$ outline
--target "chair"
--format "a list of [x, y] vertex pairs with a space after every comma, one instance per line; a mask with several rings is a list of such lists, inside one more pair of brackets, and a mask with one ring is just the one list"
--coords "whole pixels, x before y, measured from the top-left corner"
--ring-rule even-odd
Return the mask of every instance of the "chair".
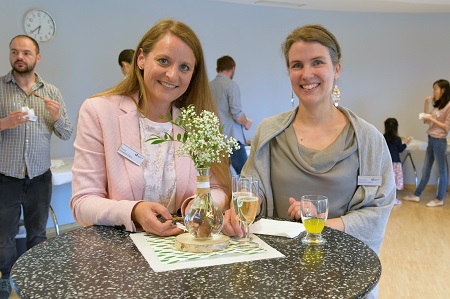
[[59, 236], [60, 234], [59, 226], [58, 223], [56, 215], [51, 205], [50, 206], [49, 211], [54, 224], [56, 235]]

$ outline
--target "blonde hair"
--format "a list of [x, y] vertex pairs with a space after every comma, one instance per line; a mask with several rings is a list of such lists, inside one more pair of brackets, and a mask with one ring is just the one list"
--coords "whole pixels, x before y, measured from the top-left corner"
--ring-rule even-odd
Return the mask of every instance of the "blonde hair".
[[[94, 95], [91, 97], [101, 97], [115, 95], [125, 95], [133, 98], [140, 112], [146, 111], [148, 104], [148, 90], [143, 78], [143, 71], [139, 69], [137, 62], [139, 50], [142, 49], [142, 54], [146, 57], [152, 50], [156, 43], [169, 33], [176, 36], [185, 42], [193, 51], [195, 58], [195, 66], [191, 80], [186, 92], [173, 102], [174, 106], [178, 108], [186, 107], [191, 104], [193, 104], [198, 115], [203, 110], [213, 111], [218, 117], [217, 109], [210, 90], [204, 55], [200, 41], [192, 29], [184, 23], [169, 19], [164, 19], [157, 23], [144, 34], [136, 48], [129, 74], [125, 79], [116, 85], [109, 89]], [[231, 174], [229, 166], [229, 157], [222, 158], [222, 163], [214, 163], [211, 167], [211, 171], [217, 179], [218, 182], [223, 188], [229, 200], [231, 197]], [[132, 97], [137, 93], [138, 99]]]

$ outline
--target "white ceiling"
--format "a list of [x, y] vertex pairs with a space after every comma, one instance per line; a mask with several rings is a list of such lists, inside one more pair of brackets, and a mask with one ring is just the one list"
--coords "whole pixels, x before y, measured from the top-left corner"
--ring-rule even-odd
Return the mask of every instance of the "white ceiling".
[[307, 10], [320, 10], [335, 11], [358, 12], [405, 13], [450, 13], [450, 0], [212, 0], [217, 1], [235, 3], [250, 5], [259, 5], [280, 7]]

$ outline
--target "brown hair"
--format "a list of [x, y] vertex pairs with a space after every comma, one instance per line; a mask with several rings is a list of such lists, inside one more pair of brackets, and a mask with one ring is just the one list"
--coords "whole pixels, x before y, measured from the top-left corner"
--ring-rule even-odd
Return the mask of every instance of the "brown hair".
[[440, 98], [435, 101], [433, 106], [436, 107], [438, 107], [439, 110], [443, 109], [448, 103], [450, 100], [450, 86], [449, 81], [448, 81], [444, 79], [440, 79], [433, 83], [433, 88], [435, 84], [436, 85], [440, 88], [444, 90], [444, 91]]
[[11, 40], [9, 44], [9, 48], [10, 47], [13, 41], [18, 38], [26, 38], [30, 40], [31, 40], [34, 45], [36, 49], [36, 54], [39, 54], [40, 52], [40, 48], [38, 42], [33, 38], [27, 35], [18, 35], [11, 39]]
[[299, 41], [310, 42], [317, 42], [324, 46], [328, 48], [331, 59], [334, 66], [336, 66], [341, 60], [341, 49], [339, 44], [335, 36], [329, 31], [321, 25], [304, 25], [306, 26], [299, 27], [292, 31], [287, 37], [285, 41], [282, 45], [282, 51], [285, 58], [286, 64], [289, 68], [289, 60], [288, 56], [290, 48], [294, 43]]
[[220, 57], [217, 61], [217, 69], [216, 67], [217, 72], [227, 71], [232, 69], [232, 68], [236, 66], [236, 64], [234, 60], [231, 56], [222, 56], [224, 57]]
[[133, 58], [135, 51], [132, 49], [125, 49], [121, 51], [118, 57], [118, 62], [119, 66], [122, 66], [121, 62], [126, 62], [130, 64], [132, 63]]

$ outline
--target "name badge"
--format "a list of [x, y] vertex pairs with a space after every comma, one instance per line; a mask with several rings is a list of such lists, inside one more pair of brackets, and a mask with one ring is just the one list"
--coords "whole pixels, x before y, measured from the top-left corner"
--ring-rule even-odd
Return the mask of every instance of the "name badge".
[[128, 146], [124, 144], [122, 144], [118, 151], [118, 153], [135, 164], [139, 166], [141, 165], [145, 157]]
[[371, 186], [381, 186], [382, 182], [382, 177], [380, 176], [358, 176], [358, 185]]

